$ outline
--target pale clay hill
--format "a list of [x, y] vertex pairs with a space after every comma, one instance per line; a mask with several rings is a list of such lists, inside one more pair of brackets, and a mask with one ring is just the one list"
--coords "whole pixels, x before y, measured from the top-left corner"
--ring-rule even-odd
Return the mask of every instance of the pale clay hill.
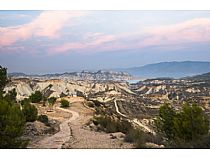
[[112, 93], [115, 94], [122, 91], [125, 91], [129, 93], [133, 93], [134, 92], [130, 91], [126, 82], [103, 82], [83, 81], [76, 81], [54, 80], [47, 80], [43, 81], [24, 79], [13, 79], [12, 82], [5, 87], [4, 91], [7, 92], [15, 88], [17, 93], [17, 95], [16, 99], [19, 100], [23, 100], [24, 98], [28, 98], [33, 92], [37, 91], [41, 91], [41, 92], [47, 89], [48, 95], [50, 97], [54, 97], [58, 98], [62, 96], [75, 96], [79, 94], [85, 96], [86, 96], [90, 94], [94, 94], [99, 92], [103, 92], [107, 91], [107, 95], [109, 92], [110, 96]]
[[[46, 91], [47, 97], [54, 97], [58, 98], [53, 110], [50, 113], [48, 106], [44, 107], [40, 104], [36, 104], [40, 114], [46, 114], [50, 119], [54, 119], [60, 122], [60, 131], [50, 136], [45, 134], [43, 140], [41, 136], [38, 140], [33, 138], [29, 148], [132, 148], [132, 144], [126, 143], [122, 141], [124, 136], [112, 136], [115, 135], [122, 135], [122, 133], [116, 133], [108, 134], [97, 130], [97, 126], [93, 125], [90, 120], [94, 117], [94, 112], [99, 105], [101, 109], [106, 109], [107, 114], [117, 117], [128, 119], [134, 125], [141, 129], [146, 133], [150, 134], [152, 138], [148, 143], [156, 148], [163, 147], [163, 144], [158, 144], [153, 137], [155, 137], [154, 126], [154, 118], [157, 116], [160, 105], [166, 102], [173, 103], [176, 108], [177, 109], [181, 108], [182, 103], [190, 100], [200, 104], [207, 114], [210, 114], [209, 111], [210, 96], [208, 82], [204, 82], [179, 79], [148, 79], [134, 84], [130, 84], [125, 81], [108, 81], [82, 80], [50, 79], [44, 80], [42, 79], [12, 78], [11, 82], [3, 89], [7, 92], [12, 89], [15, 88], [17, 92], [17, 101], [27, 98], [34, 92], [38, 90], [42, 92]], [[61, 110], [59, 102], [61, 98], [65, 98], [69, 100], [71, 104], [67, 111]], [[87, 104], [91, 102], [95, 104], [92, 108]], [[75, 113], [77, 116], [75, 119], [74, 115]], [[42, 128], [45, 130], [46, 126]]]

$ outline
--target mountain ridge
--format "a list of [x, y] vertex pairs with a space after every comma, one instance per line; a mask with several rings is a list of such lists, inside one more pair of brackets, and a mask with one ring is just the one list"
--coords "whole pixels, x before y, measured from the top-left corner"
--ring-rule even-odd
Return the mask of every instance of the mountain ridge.
[[159, 77], [168, 77], [179, 78], [184, 77], [197, 75], [205, 73], [210, 72], [210, 62], [202, 61], [173, 61], [171, 62], [162, 62], [144, 65], [145, 66], [126, 68], [122, 69], [118, 69], [118, 71], [123, 71], [128, 73], [134, 76], [139, 77], [146, 77], [150, 78]]

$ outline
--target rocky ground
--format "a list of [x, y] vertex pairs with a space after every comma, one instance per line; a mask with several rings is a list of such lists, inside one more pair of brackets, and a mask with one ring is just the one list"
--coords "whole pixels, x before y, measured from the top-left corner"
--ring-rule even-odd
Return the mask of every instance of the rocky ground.
[[54, 135], [56, 133], [60, 130], [59, 123], [60, 125], [60, 122], [56, 120], [51, 119], [50, 118], [48, 126], [43, 123], [38, 121], [32, 122], [28, 122], [26, 123], [26, 127], [24, 131], [24, 133], [22, 137], [25, 140], [29, 140], [28, 148], [29, 146], [30, 148], [31, 144], [35, 144], [44, 138]]
[[[70, 100], [70, 108], [64, 109], [60, 108], [58, 103], [54, 108], [53, 112], [46, 112], [48, 108], [39, 108], [39, 112], [47, 114], [49, 117], [60, 121], [60, 130], [56, 133], [52, 134], [46, 133], [31, 141], [28, 147], [29, 148], [81, 148], [85, 149], [92, 148], [90, 149], [105, 148], [133, 148], [133, 144], [123, 142], [124, 137], [124, 133], [115, 133], [107, 134], [109, 133], [99, 132], [95, 131], [93, 126], [93, 124], [91, 128], [88, 124], [94, 113], [94, 110], [88, 108], [84, 103], [84, 99], [79, 97], [70, 97], [65, 99]], [[41, 130], [46, 128], [46, 132], [48, 128], [39, 123], [35, 123], [37, 129]]]
[[83, 102], [76, 102], [72, 104], [70, 109], [79, 113], [80, 117], [70, 123], [71, 133], [72, 136], [70, 140], [66, 142], [63, 146], [63, 148], [85, 148], [83, 149], [92, 148], [90, 149], [99, 148], [133, 148], [133, 145], [129, 143], [125, 143], [123, 140], [124, 136], [124, 134], [120, 133], [115, 133], [109, 134], [102, 132], [97, 132], [90, 128], [87, 124], [92, 117], [93, 116], [93, 112], [91, 109], [87, 109], [84, 105], [83, 107]]

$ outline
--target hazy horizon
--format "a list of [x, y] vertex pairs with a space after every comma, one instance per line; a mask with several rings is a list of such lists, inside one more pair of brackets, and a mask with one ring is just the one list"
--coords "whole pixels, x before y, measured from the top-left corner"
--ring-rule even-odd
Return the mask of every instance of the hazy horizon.
[[176, 61], [210, 61], [210, 11], [0, 11], [0, 65], [8, 68], [8, 72], [22, 72], [28, 74], [35, 74], [58, 73], [87, 70], [93, 70], [136, 67], [154, 63]]

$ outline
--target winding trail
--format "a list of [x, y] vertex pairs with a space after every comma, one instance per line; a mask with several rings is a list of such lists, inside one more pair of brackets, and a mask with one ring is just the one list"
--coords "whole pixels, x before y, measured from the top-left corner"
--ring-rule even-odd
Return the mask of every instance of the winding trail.
[[[146, 131], [150, 133], [155, 134], [155, 132], [154, 131], [150, 129], [139, 121], [137, 118], [132, 119], [134, 120], [127, 119], [129, 120], [135, 124], [141, 127]], [[117, 104], [117, 100], [115, 99], [114, 98], [114, 103], [116, 111], [118, 114], [126, 118], [129, 118], [127, 115], [123, 114], [120, 112]]]
[[114, 103], [115, 107], [117, 113], [126, 118], [128, 118], [128, 116], [124, 114], [122, 114], [119, 110], [119, 108], [118, 108], [116, 99], [114, 99]]
[[59, 107], [55, 107], [58, 109], [72, 114], [72, 117], [64, 121], [60, 124], [60, 131], [57, 133], [49, 137], [47, 137], [39, 141], [35, 144], [30, 147], [30, 146], [27, 148], [31, 148], [48, 149], [58, 149], [62, 147], [62, 144], [69, 140], [71, 136], [71, 130], [69, 124], [70, 123], [78, 118], [79, 118], [79, 113], [68, 109], [64, 109]]

